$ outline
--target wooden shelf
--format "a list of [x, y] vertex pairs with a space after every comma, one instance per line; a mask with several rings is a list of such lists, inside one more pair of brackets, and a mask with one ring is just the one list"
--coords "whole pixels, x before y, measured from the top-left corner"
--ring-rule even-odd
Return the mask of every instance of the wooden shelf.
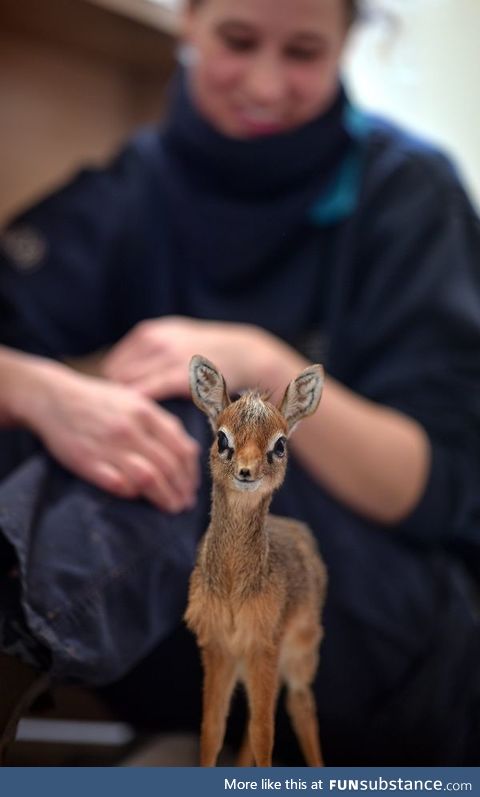
[[175, 22], [173, 14], [160, 6], [145, 0], [0, 0], [0, 28], [3, 33], [32, 37], [69, 48], [75, 48], [131, 68], [149, 70], [159, 68], [163, 70], [173, 63]]
[[160, 117], [167, 85], [175, 64], [174, 15], [150, 0], [0, 0], [0, 104], [2, 111], [0, 130], [0, 224], [59, 185], [85, 164], [103, 164], [139, 126], [156, 121]]
[[153, 0], [84, 0], [84, 2], [99, 6], [126, 17], [140, 22], [160, 31], [175, 35], [177, 28], [177, 18], [174, 12], [165, 5], [158, 3]]

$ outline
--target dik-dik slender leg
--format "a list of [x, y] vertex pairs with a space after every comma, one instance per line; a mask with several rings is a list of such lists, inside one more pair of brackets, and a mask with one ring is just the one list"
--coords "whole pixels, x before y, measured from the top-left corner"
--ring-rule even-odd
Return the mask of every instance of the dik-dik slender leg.
[[236, 761], [236, 767], [249, 767], [254, 765], [255, 761], [250, 743], [249, 734], [248, 724], [247, 724], [242, 741], [238, 755]]
[[[241, 767], [250, 767], [255, 764], [255, 760], [250, 742], [249, 733], [249, 726], [247, 722], [239, 752], [236, 761], [236, 766]], [[280, 684], [277, 678], [277, 693], [274, 702], [274, 711]]]
[[235, 660], [217, 647], [212, 646], [203, 648], [202, 657], [204, 673], [202, 726], [201, 731], [200, 760], [201, 766], [215, 766], [218, 755], [222, 746], [225, 733], [226, 722], [232, 693], [236, 681]]
[[[300, 745], [304, 758], [309, 766], [323, 766], [315, 699], [311, 687], [318, 665], [318, 647], [322, 634], [321, 629], [317, 627], [304, 627], [291, 638], [289, 646], [291, 654], [284, 657], [284, 675], [287, 685], [287, 710]], [[308, 645], [304, 644], [308, 639]]]
[[[290, 689], [287, 696], [287, 709], [299, 742], [304, 758], [309, 766], [323, 766], [323, 762], [319, 739], [319, 731], [314, 698], [309, 687], [301, 691]], [[236, 762], [237, 767], [248, 767], [254, 764], [254, 759], [247, 726]]]
[[287, 709], [304, 757], [308, 765], [318, 767], [323, 765], [319, 737], [319, 729], [317, 717], [315, 699], [311, 689], [308, 685], [300, 689], [289, 687], [287, 695]]
[[274, 737], [274, 721], [275, 707], [278, 689], [278, 651], [263, 651], [259, 650], [249, 656], [246, 662], [246, 684], [250, 713], [248, 732], [249, 741], [256, 765], [260, 767], [271, 767]]

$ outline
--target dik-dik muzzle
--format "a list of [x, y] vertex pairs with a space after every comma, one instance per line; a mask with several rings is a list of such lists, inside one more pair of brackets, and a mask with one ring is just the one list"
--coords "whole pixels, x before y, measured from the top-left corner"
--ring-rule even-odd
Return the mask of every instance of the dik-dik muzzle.
[[216, 437], [209, 454], [213, 480], [231, 489], [250, 492], [259, 490], [272, 491], [281, 485], [285, 474], [287, 455], [287, 438], [299, 420], [313, 413], [318, 406], [323, 384], [323, 368], [318, 365], [310, 366], [288, 385], [281, 403], [277, 408], [255, 391], [249, 391], [233, 402], [229, 398], [224, 378], [212, 363], [198, 354], [192, 358], [190, 366], [190, 381], [193, 400], [208, 417]]
[[284, 477], [287, 457], [287, 425], [279, 410], [261, 398], [257, 393], [249, 392], [235, 402], [229, 404], [218, 417], [217, 438], [212, 447], [210, 459], [213, 476], [231, 488], [242, 491], [257, 491], [260, 487], [271, 490], [279, 486]]

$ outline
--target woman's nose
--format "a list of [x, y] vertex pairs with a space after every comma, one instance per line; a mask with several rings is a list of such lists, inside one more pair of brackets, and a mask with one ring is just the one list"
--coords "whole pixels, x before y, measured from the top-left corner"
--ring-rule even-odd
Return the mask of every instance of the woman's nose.
[[249, 70], [247, 84], [248, 95], [250, 100], [261, 106], [272, 106], [280, 102], [284, 96], [286, 87], [282, 68], [278, 60], [275, 56], [268, 54], [263, 55], [259, 55], [251, 62]]

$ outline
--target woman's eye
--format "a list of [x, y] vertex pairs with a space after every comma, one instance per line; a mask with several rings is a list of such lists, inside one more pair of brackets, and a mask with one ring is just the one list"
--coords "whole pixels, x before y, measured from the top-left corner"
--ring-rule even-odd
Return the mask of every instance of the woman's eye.
[[323, 59], [327, 57], [330, 51], [330, 44], [328, 40], [314, 36], [312, 41], [293, 41], [285, 47], [285, 54], [291, 59], [299, 61], [315, 61]]
[[220, 431], [217, 436], [218, 447], [218, 451], [221, 453], [228, 450], [229, 448], [229, 442], [227, 437], [224, 432]]
[[255, 41], [249, 38], [231, 37], [225, 36], [223, 40], [225, 46], [229, 49], [236, 52], [246, 52], [252, 50], [255, 46]]
[[280, 437], [276, 442], [274, 446], [273, 450], [276, 456], [280, 458], [284, 456], [286, 452], [286, 438], [284, 437]]
[[288, 57], [294, 60], [303, 61], [313, 61], [322, 56], [320, 51], [314, 50], [309, 50], [300, 48], [296, 48], [292, 47], [287, 50]]

